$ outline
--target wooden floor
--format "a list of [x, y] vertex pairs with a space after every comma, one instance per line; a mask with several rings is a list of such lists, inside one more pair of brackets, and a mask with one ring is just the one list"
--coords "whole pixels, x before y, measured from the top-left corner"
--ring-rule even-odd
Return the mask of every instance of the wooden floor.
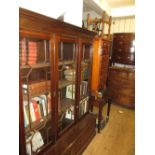
[[134, 155], [135, 153], [135, 114], [134, 110], [120, 107], [112, 104], [111, 108], [110, 117], [108, 124], [106, 125], [104, 129], [101, 130], [101, 133], [97, 134], [83, 153], [82, 155]]

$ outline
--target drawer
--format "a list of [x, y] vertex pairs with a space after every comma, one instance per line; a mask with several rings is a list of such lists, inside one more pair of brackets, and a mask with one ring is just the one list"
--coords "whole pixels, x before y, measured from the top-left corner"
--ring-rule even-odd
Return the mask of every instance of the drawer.
[[113, 42], [113, 48], [120, 48], [118, 47], [128, 48], [132, 47], [132, 42], [122, 41], [116, 41], [118, 42]]
[[116, 52], [118, 53], [113, 53], [112, 57], [112, 61], [120, 63], [133, 64], [134, 64], [135, 60], [135, 54], [133, 53], [126, 53]]
[[130, 48], [119, 47], [115, 48], [114, 46], [113, 51], [113, 52], [117, 53], [118, 51], [118, 53], [121, 52], [125, 53], [123, 52], [128, 53], [130, 52]]
[[113, 39], [114, 41], [117, 40], [127, 41], [134, 40], [135, 37], [133, 33], [121, 33], [119, 34], [114, 34]]
[[[89, 136], [90, 138], [94, 130], [92, 129], [89, 130], [83, 130], [83, 131], [80, 135], [80, 136], [75, 142], [71, 148], [71, 155], [77, 155], [81, 152], [82, 152], [83, 149], [88, 142], [89, 138]], [[89, 127], [89, 124], [88, 125]], [[91, 128], [91, 125], [90, 126]]]
[[[121, 57], [121, 58], [125, 58], [125, 59], [131, 58], [131, 60], [134, 60], [132, 59], [135, 56], [135, 53], [127, 53], [127, 52], [117, 52], [115, 51], [115, 52], [114, 51], [112, 57]], [[132, 57], [132, 58], [131, 58]]]

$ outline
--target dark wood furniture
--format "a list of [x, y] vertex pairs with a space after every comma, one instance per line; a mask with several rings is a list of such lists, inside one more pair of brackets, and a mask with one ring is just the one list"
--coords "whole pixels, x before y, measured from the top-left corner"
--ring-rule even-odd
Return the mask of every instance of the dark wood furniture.
[[89, 113], [90, 105], [91, 84], [92, 52], [93, 41], [95, 33], [48, 17], [25, 9], [20, 8], [19, 12], [20, 21], [19, 26], [20, 30], [19, 45], [20, 75], [19, 93], [20, 98], [19, 102], [20, 122], [20, 155], [45, 155], [50, 154], [54, 155], [65, 154], [69, 155], [72, 154], [80, 154], [88, 144], [95, 134], [95, 117]]
[[134, 68], [135, 60], [135, 34], [133, 33], [118, 33], [113, 35], [112, 57], [111, 62], [111, 66], [109, 70], [109, 79], [108, 84], [110, 97], [114, 103], [116, 103], [127, 107], [134, 108], [135, 104], [135, 72]]
[[106, 84], [108, 72], [109, 61], [110, 51], [110, 40], [98, 37], [96, 37], [93, 44], [93, 59], [92, 76], [92, 83], [91, 88], [92, 94], [96, 94], [97, 96], [97, 93], [105, 89], [106, 88]]
[[123, 64], [134, 65], [135, 63], [135, 50], [134, 46], [135, 34], [133, 33], [115, 33], [113, 36], [112, 54], [112, 63], [118, 63]]
[[111, 67], [109, 73], [109, 87], [110, 91], [109, 93], [113, 101], [114, 102], [121, 105], [132, 108], [134, 108], [135, 104], [135, 73], [134, 69], [125, 68], [115, 67]]
[[96, 117], [92, 115], [89, 114], [84, 117], [86, 118], [81, 120], [73, 126], [70, 130], [59, 139], [58, 140], [53, 147], [52, 147], [43, 155], [78, 155], [82, 154], [83, 150], [85, 149], [87, 145], [95, 135], [96, 134], [95, 127]]
[[[98, 114], [97, 118], [96, 123], [98, 131], [99, 134], [100, 132], [100, 130], [104, 128], [107, 123], [108, 123], [110, 115], [111, 100], [108, 96], [107, 91], [106, 91], [102, 94], [105, 96], [102, 96], [102, 95], [97, 97], [92, 95], [91, 98], [91, 102], [98, 107], [98, 111], [97, 116]], [[93, 111], [93, 107], [94, 109], [93, 105], [91, 111]]]
[[104, 10], [103, 13], [102, 18], [98, 18], [92, 19], [88, 13], [87, 18], [87, 29], [90, 29], [95, 32], [98, 32], [93, 44], [93, 57], [92, 78], [91, 91], [92, 95], [97, 97], [99, 92], [101, 92], [106, 89], [106, 84], [108, 72], [109, 59], [110, 55], [110, 51], [111, 41], [110, 36], [111, 20], [111, 16], [108, 16]]
[[[98, 119], [97, 123], [98, 131], [99, 133], [101, 128], [102, 129], [108, 121], [110, 110], [111, 101], [109, 99], [107, 95], [107, 85], [108, 71], [109, 63], [110, 49], [110, 45], [111, 41], [110, 40], [99, 37], [96, 37], [93, 44], [93, 57], [92, 76], [92, 80], [91, 91], [92, 99], [91, 101], [92, 105], [91, 109], [93, 112], [93, 106], [98, 107]], [[103, 112], [105, 108], [106, 109], [106, 113], [103, 117]]]
[[[100, 130], [108, 121], [110, 110], [110, 105], [111, 103], [107, 95], [107, 84], [108, 70], [110, 53], [111, 39], [110, 31], [111, 25], [111, 16], [108, 16], [104, 10], [101, 18], [98, 18], [92, 19], [88, 13], [87, 20], [87, 29], [91, 29], [92, 31], [97, 32], [97, 36], [95, 38], [93, 45], [93, 56], [92, 75], [91, 93], [92, 97], [91, 99], [92, 105], [92, 107], [91, 108], [93, 112], [93, 106], [99, 107], [98, 108], [98, 119], [97, 124], [98, 128], [98, 132], [100, 132]], [[106, 109], [106, 113], [103, 117], [103, 112], [105, 108]]]

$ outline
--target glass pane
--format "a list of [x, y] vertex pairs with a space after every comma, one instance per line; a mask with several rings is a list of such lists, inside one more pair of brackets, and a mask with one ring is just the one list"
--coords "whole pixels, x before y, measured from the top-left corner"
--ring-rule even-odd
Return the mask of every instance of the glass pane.
[[59, 81], [58, 100], [58, 117], [59, 115], [58, 122], [58, 128], [59, 132], [60, 132], [67, 127], [73, 123], [74, 118], [74, 114], [75, 96], [75, 89], [76, 71], [76, 67], [75, 52], [75, 43], [69, 42], [71, 43], [65, 42], [60, 42], [59, 47], [59, 65], [58, 69], [59, 77]]
[[42, 63], [49, 62], [50, 55], [49, 54], [49, 42], [50, 41], [41, 39], [27, 38], [22, 38], [21, 40], [20, 38], [19, 49], [20, 47], [19, 53], [20, 51], [20, 65], [33, 65], [38, 63]]
[[75, 52], [74, 50], [75, 46], [74, 48], [75, 45], [73, 43], [67, 42], [60, 42], [59, 47], [59, 61], [65, 61], [74, 60], [74, 56]]
[[20, 66], [22, 82], [23, 105], [24, 117], [25, 136], [26, 144], [26, 154], [29, 155], [35, 155], [41, 150], [48, 144], [50, 144], [54, 142], [54, 136], [52, 132], [52, 119], [51, 121], [52, 115], [52, 110], [51, 87], [51, 67], [49, 62], [50, 58], [49, 45], [49, 40], [40, 39], [36, 38], [20, 38], [19, 50], [20, 54]]
[[89, 95], [88, 92], [89, 81], [90, 71], [90, 45], [85, 45], [84, 43], [83, 47], [82, 56], [83, 54], [81, 65], [81, 76], [80, 91], [80, 100], [79, 111], [79, 115], [80, 117], [85, 114], [88, 110]]

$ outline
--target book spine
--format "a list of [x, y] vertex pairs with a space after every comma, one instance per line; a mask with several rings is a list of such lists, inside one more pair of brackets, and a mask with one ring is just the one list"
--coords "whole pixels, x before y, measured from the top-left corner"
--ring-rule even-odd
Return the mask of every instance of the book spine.
[[28, 57], [28, 64], [35, 64], [37, 60], [37, 46], [36, 42], [28, 42], [28, 48], [29, 52]]
[[42, 119], [44, 117], [43, 106], [42, 108], [42, 103], [40, 101], [39, 105], [41, 116]]
[[36, 120], [34, 111], [33, 104], [34, 103], [30, 102], [30, 111], [32, 123], [33, 122]]
[[46, 95], [41, 95], [40, 97], [43, 107], [44, 116], [45, 116], [48, 114], [47, 110], [48, 112], [47, 105], [48, 107], [47, 103], [47, 100]]
[[25, 40], [22, 40], [21, 43], [21, 57], [22, 65], [25, 65], [26, 63], [26, 45]]
[[46, 103], [44, 99], [42, 97], [41, 101], [43, 109], [44, 116], [48, 115], [47, 114], [46, 109]]
[[75, 85], [68, 85], [66, 88], [66, 98], [73, 99], [74, 101], [75, 97]]
[[47, 97], [47, 103], [48, 101], [47, 105], [48, 103], [48, 115], [51, 111], [51, 95], [49, 93]]
[[23, 106], [24, 114], [24, 127], [26, 128], [28, 125], [28, 121], [29, 123], [27, 114], [26, 112], [26, 109], [25, 108], [27, 107]]
[[37, 104], [39, 114], [39, 118], [42, 118], [40, 106], [40, 103], [38, 101]]
[[34, 112], [36, 120], [36, 121], [40, 119], [40, 116], [37, 102], [34, 100], [32, 101], [33, 105]]
[[88, 103], [87, 99], [85, 99], [84, 106], [84, 113], [86, 113], [87, 109], [87, 103]]

